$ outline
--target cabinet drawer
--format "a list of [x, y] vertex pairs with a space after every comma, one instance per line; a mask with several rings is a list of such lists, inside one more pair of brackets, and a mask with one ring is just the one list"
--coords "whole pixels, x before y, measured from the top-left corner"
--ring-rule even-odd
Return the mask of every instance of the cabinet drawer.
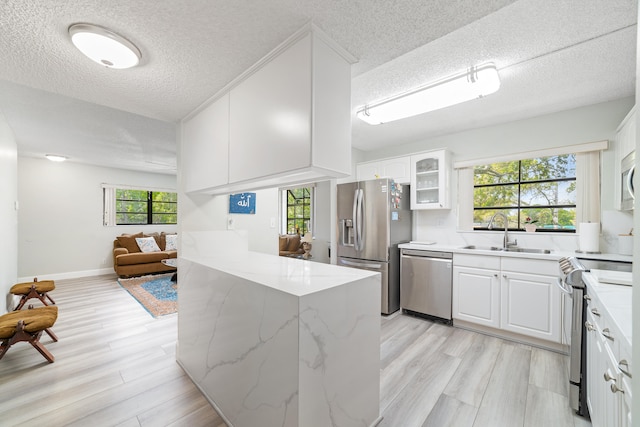
[[479, 268], [495, 270], [500, 270], [500, 257], [496, 256], [470, 255], [466, 254], [454, 254], [453, 260], [454, 266], [459, 266]]
[[501, 265], [502, 271], [510, 271], [518, 273], [527, 273], [551, 276], [559, 276], [560, 272], [558, 262], [545, 260], [509, 257], [502, 257]]

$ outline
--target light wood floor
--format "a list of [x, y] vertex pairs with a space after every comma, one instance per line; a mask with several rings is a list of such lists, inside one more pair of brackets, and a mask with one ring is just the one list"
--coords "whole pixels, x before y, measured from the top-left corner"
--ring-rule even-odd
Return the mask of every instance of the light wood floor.
[[[55, 344], [44, 334], [42, 341], [57, 359], [50, 365], [27, 343], [18, 343], [0, 361], [0, 426], [226, 426], [175, 362], [177, 315], [154, 319], [116, 283], [115, 275], [56, 281], [56, 291], [51, 294], [59, 307], [59, 318], [53, 329], [61, 340]], [[381, 341], [381, 426], [405, 427], [444, 426], [553, 426], [583, 427], [591, 424], [572, 414], [567, 403], [566, 356], [399, 314], [382, 318]]]

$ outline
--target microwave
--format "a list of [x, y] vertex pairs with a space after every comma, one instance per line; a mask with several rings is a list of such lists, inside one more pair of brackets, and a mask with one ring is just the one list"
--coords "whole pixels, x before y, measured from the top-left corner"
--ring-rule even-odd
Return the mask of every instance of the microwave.
[[634, 210], [634, 184], [635, 162], [635, 151], [633, 151], [622, 160], [621, 167], [621, 210]]

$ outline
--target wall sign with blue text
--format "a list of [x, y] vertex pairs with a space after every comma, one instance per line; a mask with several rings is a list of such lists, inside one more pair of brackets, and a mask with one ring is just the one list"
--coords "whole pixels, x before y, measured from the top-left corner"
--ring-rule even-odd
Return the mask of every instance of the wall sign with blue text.
[[246, 214], [255, 214], [256, 200], [256, 193], [242, 193], [238, 194], [231, 194], [229, 201], [229, 213]]

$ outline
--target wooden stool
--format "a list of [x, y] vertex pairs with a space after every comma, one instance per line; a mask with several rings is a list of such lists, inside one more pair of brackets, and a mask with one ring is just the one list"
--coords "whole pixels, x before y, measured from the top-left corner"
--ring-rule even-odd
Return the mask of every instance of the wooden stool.
[[[37, 277], [35, 277], [32, 282], [19, 283], [12, 286], [9, 293], [22, 296], [19, 303], [14, 310], [21, 310], [27, 301], [32, 298], [38, 298], [45, 306], [49, 305], [46, 300], [47, 298], [53, 305], [55, 302], [47, 293], [55, 289], [55, 282], [51, 280], [38, 281]], [[54, 341], [58, 341], [57, 337], [50, 328], [46, 328], [45, 331]]]
[[45, 298], [49, 300], [51, 304], [55, 304], [55, 302], [47, 293], [55, 289], [55, 284], [53, 280], [45, 280], [39, 282], [37, 278], [34, 278], [33, 282], [19, 283], [12, 286], [9, 293], [16, 295], [20, 295], [21, 297], [20, 301], [15, 310], [20, 310], [30, 298], [38, 298], [45, 306], [49, 305], [45, 299]]
[[[27, 310], [14, 311], [0, 316], [0, 358], [1, 359], [11, 346], [18, 342], [25, 341], [30, 343], [50, 363], [54, 362], [54, 357], [44, 346], [39, 340], [43, 332], [53, 326], [57, 319], [58, 309], [57, 305], [48, 307], [30, 308]], [[51, 337], [57, 342], [57, 338]]]

